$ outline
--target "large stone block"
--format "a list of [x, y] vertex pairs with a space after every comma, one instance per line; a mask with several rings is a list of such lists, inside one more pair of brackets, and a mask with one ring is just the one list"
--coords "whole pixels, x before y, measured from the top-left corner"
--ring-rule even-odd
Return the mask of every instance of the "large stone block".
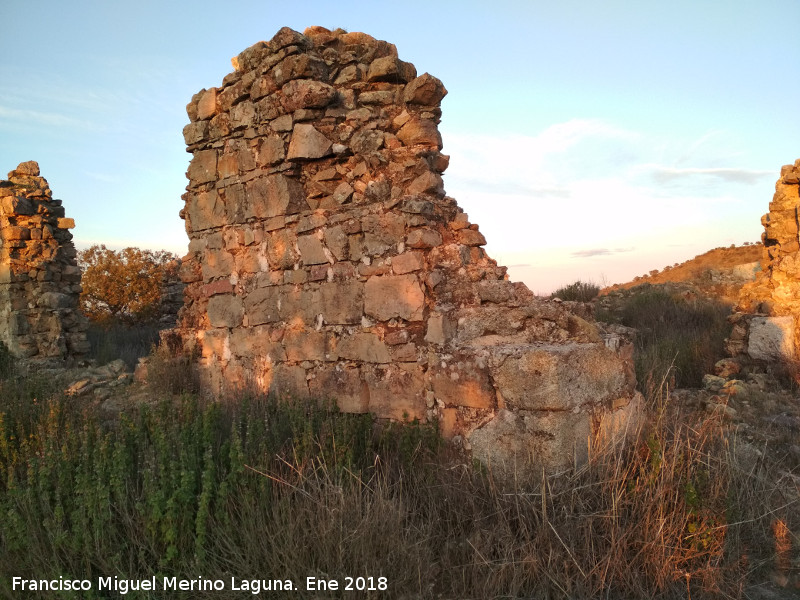
[[515, 410], [558, 411], [571, 411], [605, 402], [626, 395], [629, 386], [625, 365], [614, 352], [599, 344], [580, 344], [579, 343], [527, 345], [515, 347], [502, 346], [495, 348], [491, 368], [494, 384], [509, 409]]
[[187, 176], [190, 180], [190, 185], [198, 185], [216, 180], [217, 176], [217, 154], [216, 150], [200, 150], [195, 152], [188, 169]]
[[310, 124], [301, 123], [294, 126], [292, 138], [289, 147], [287, 158], [289, 160], [317, 159], [330, 155], [332, 148], [332, 142]]
[[308, 208], [304, 190], [302, 184], [295, 179], [278, 174], [258, 178], [246, 184], [247, 201], [246, 216], [250, 218], [256, 218], [261, 219], [283, 215], [295, 214]]
[[364, 413], [369, 411], [370, 392], [368, 383], [362, 378], [359, 367], [338, 364], [315, 369], [313, 377], [309, 382], [310, 393], [313, 397], [321, 399], [335, 399], [341, 411], [351, 413]]
[[370, 363], [387, 363], [392, 361], [387, 347], [381, 339], [376, 335], [372, 333], [356, 333], [339, 339], [337, 347], [337, 353], [339, 358]]
[[747, 351], [751, 358], [758, 360], [773, 361], [791, 359], [795, 358], [795, 318], [791, 316], [782, 316], [780, 317], [753, 317], [750, 322]]
[[283, 345], [279, 342], [272, 341], [272, 328], [268, 325], [260, 325], [251, 327], [238, 327], [232, 330], [229, 341], [231, 354], [238, 357], [268, 357], [270, 361], [274, 363], [286, 361], [288, 357]]
[[462, 406], [481, 409], [493, 408], [496, 404], [496, 395], [490, 379], [488, 367], [469, 357], [465, 357], [442, 367], [442, 362], [438, 360], [429, 368], [429, 374], [432, 391], [446, 406]]
[[241, 325], [244, 314], [244, 306], [242, 298], [231, 294], [221, 294], [213, 296], [209, 300], [207, 310], [211, 326], [216, 328], [225, 327], [237, 327]]
[[320, 312], [326, 324], [334, 325], [351, 325], [360, 323], [364, 312], [364, 284], [357, 281], [351, 282], [334, 282], [324, 285], [320, 290]]
[[193, 231], [201, 231], [212, 228], [220, 227], [226, 223], [226, 212], [224, 204], [219, 197], [217, 190], [195, 192], [189, 194], [189, 198], [187, 202], [187, 211], [189, 222]]
[[322, 361], [326, 360], [327, 338], [327, 333], [310, 330], [299, 330], [297, 331], [289, 331], [284, 335], [283, 342], [288, 360], [297, 362], [304, 361]]
[[566, 468], [576, 464], [585, 463], [589, 456], [593, 435], [591, 414], [585, 412], [547, 411], [515, 411], [503, 409], [489, 422], [471, 433], [469, 439], [474, 456], [487, 466], [499, 481], [525, 481], [541, 477], [541, 469], [552, 470]]
[[374, 367], [370, 368], [362, 368], [362, 374], [369, 390], [369, 411], [379, 417], [402, 421], [411, 421], [415, 419], [424, 419], [425, 413], [425, 399], [424, 376], [421, 370], [415, 365], [400, 364]]
[[365, 303], [364, 310], [367, 315], [381, 321], [387, 321], [394, 318], [401, 318], [408, 321], [419, 321], [423, 319], [425, 304], [425, 296], [415, 275], [382, 276], [374, 276], [367, 280], [365, 287]]

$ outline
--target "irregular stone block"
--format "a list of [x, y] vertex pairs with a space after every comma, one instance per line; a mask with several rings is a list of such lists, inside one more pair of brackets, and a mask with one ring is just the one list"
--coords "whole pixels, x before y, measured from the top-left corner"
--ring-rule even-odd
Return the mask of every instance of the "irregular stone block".
[[314, 235], [298, 236], [297, 243], [303, 263], [306, 265], [328, 264], [328, 259], [326, 255], [324, 246], [320, 240]]
[[433, 147], [440, 151], [442, 147], [442, 141], [441, 136], [435, 123], [431, 120], [414, 117], [405, 124], [397, 133], [397, 137], [405, 146], [423, 145]]
[[615, 353], [600, 345], [569, 343], [561, 345], [522, 346], [505, 348], [500, 346], [494, 353], [494, 359], [491, 369], [495, 387], [500, 392], [508, 409], [546, 411], [569, 411], [600, 403], [613, 398], [624, 396], [628, 388], [628, 381], [624, 366]]
[[405, 87], [404, 98], [405, 103], [421, 104], [431, 106], [438, 106], [447, 92], [442, 82], [437, 78], [427, 73], [425, 73], [412, 81]]
[[356, 333], [352, 335], [343, 337], [339, 342], [337, 346], [337, 353], [340, 358], [371, 363], [387, 363], [392, 361], [387, 347], [376, 334], [368, 333]]
[[416, 419], [423, 419], [425, 415], [424, 384], [423, 374], [416, 365], [399, 364], [370, 368], [362, 368], [362, 374], [369, 390], [369, 411], [379, 417], [410, 422]]
[[286, 350], [287, 359], [290, 361], [322, 361], [326, 360], [326, 334], [322, 332], [302, 330], [287, 332], [283, 339], [283, 345]]
[[244, 314], [244, 306], [242, 298], [233, 295], [223, 294], [213, 296], [209, 299], [207, 311], [211, 325], [216, 328], [225, 327], [237, 327], [241, 325]]
[[359, 367], [348, 367], [338, 364], [334, 366], [328, 366], [314, 370], [314, 376], [309, 383], [310, 394], [315, 398], [324, 399], [332, 398], [336, 400], [338, 406], [343, 412], [354, 413], [364, 413], [369, 411], [370, 390], [367, 382], [362, 379]]
[[232, 355], [242, 357], [268, 357], [272, 363], [287, 361], [287, 354], [282, 344], [271, 340], [272, 328], [268, 325], [260, 325], [253, 327], [240, 327], [233, 329], [230, 335], [229, 347]]
[[208, 229], [223, 226], [226, 222], [226, 209], [224, 204], [220, 199], [216, 190], [202, 191], [194, 193], [189, 193], [189, 199], [187, 202], [187, 213], [188, 219], [193, 231], [202, 231]]
[[310, 124], [299, 123], [294, 126], [292, 137], [289, 147], [287, 158], [289, 160], [293, 160], [316, 159], [328, 156], [332, 153], [332, 142]]
[[282, 89], [283, 95], [282, 104], [287, 112], [292, 112], [301, 108], [323, 108], [330, 104], [336, 97], [336, 91], [334, 87], [322, 82], [311, 80], [292, 80], [285, 84]]
[[320, 311], [326, 324], [360, 324], [364, 311], [364, 284], [357, 282], [333, 282], [322, 287], [320, 291]]
[[198, 185], [216, 180], [217, 174], [217, 152], [214, 150], [198, 150], [194, 155], [188, 167], [187, 176], [190, 180], [190, 185]]
[[747, 351], [751, 358], [758, 360], [772, 361], [790, 359], [795, 356], [795, 318], [791, 316], [783, 316], [781, 317], [754, 317], [750, 322]]
[[257, 218], [262, 219], [282, 215], [294, 214], [308, 208], [303, 187], [299, 181], [280, 174], [273, 174], [246, 183], [247, 203], [245, 214], [247, 218]]
[[526, 411], [519, 412], [503, 409], [487, 424], [472, 432], [469, 438], [473, 454], [478, 459], [501, 481], [524, 481], [541, 477], [541, 469], [559, 469], [586, 462], [592, 442], [591, 415], [582, 412]]
[[365, 285], [365, 293], [364, 310], [367, 315], [381, 321], [387, 321], [393, 318], [401, 318], [408, 321], [422, 321], [425, 304], [425, 297], [417, 279], [414, 275], [404, 275], [390, 276], [375, 276], [368, 279]]
[[496, 395], [490, 379], [488, 366], [482, 366], [475, 360], [467, 358], [447, 365], [443, 367], [438, 360], [431, 368], [429, 374], [432, 389], [436, 397], [442, 400], [445, 406], [464, 406], [472, 408], [485, 409], [492, 408], [496, 403]]

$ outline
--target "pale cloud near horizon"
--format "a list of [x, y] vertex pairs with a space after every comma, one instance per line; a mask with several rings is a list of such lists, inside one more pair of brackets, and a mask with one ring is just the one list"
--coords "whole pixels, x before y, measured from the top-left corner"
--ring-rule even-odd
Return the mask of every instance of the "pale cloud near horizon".
[[589, 258], [597, 256], [607, 256], [615, 254], [626, 253], [634, 251], [636, 248], [631, 247], [629, 248], [599, 248], [583, 250], [573, 251], [570, 256], [577, 258]]
[[680, 168], [657, 166], [652, 166], [651, 176], [658, 184], [669, 184], [680, 181], [690, 183], [695, 181], [700, 177], [709, 177], [732, 183], [754, 184], [765, 177], [775, 176], [772, 172], [768, 171], [738, 168]]
[[536, 135], [476, 135], [445, 131], [446, 151], [451, 154], [451, 165], [445, 176], [445, 186], [487, 237], [489, 255], [515, 257], [515, 263], [534, 265], [527, 255], [546, 252], [549, 261], [562, 256], [560, 270], [567, 273], [566, 264], [595, 268], [602, 259], [615, 267], [628, 262], [638, 275], [643, 255], [655, 253], [665, 264], [673, 262], [668, 249], [678, 240], [714, 246], [733, 236], [747, 240], [758, 227], [758, 209], [753, 210], [752, 224], [746, 216], [748, 200], [762, 196], [761, 187], [770, 188], [769, 172], [738, 166], [724, 132], [712, 131], [694, 139], [658, 138], [598, 120], [576, 119], [548, 127]]
[[40, 126], [55, 127], [81, 127], [87, 124], [78, 119], [61, 114], [56, 112], [17, 108], [0, 105], [0, 122], [4, 121], [11, 124], [17, 125], [21, 124], [26, 125], [33, 123]]

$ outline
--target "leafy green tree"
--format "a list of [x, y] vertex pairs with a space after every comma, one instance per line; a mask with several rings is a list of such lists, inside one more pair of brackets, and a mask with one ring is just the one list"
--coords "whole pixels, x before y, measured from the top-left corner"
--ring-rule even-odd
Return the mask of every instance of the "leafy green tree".
[[136, 324], [158, 319], [164, 280], [176, 277], [179, 264], [176, 256], [166, 251], [153, 251], [130, 247], [117, 251], [109, 249], [104, 245], [94, 245], [79, 253], [78, 259], [83, 271], [82, 281], [81, 308], [89, 319], [101, 323], [120, 321]]

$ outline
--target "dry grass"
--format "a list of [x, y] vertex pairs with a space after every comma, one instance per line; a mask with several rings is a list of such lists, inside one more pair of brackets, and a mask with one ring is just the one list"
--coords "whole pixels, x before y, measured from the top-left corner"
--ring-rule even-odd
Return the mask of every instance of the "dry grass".
[[[110, 432], [95, 424], [91, 415], [63, 399], [6, 409], [0, 428], [0, 591], [10, 599], [9, 576], [116, 575], [139, 578], [158, 573], [187, 577], [273, 577], [302, 583], [309, 574], [343, 580], [345, 575], [387, 577], [389, 593], [365, 593], [358, 597], [453, 598], [740, 598], [746, 584], [797, 553], [798, 508], [763, 460], [742, 462], [720, 418], [679, 413], [664, 393], [652, 403], [650, 421], [635, 443], [599, 456], [582, 468], [508, 490], [495, 484], [491, 474], [468, 465], [439, 443], [432, 430], [421, 426], [375, 428], [369, 416], [343, 415], [317, 404], [288, 405], [264, 398], [245, 399], [243, 404], [205, 404], [189, 396], [128, 415]], [[775, 521], [782, 523], [776, 547]]]
[[[497, 485], [490, 472], [477, 468], [443, 444], [431, 428], [419, 425], [378, 427], [369, 415], [343, 415], [325, 404], [280, 402], [273, 398], [246, 397], [235, 403], [207, 403], [191, 395], [168, 397], [157, 406], [133, 409], [110, 428], [95, 421], [91, 410], [40, 389], [24, 392], [19, 385], [3, 387], [0, 438], [0, 596], [11, 598], [10, 577], [111, 576], [142, 578], [156, 574], [192, 578], [290, 578], [299, 586], [308, 575], [344, 580], [344, 576], [387, 577], [388, 592], [334, 593], [328, 597], [440, 598], [742, 598], [745, 587], [775, 569], [790, 571], [798, 556], [800, 516], [796, 491], [773, 470], [768, 460], [744, 453], [719, 415], [684, 413], [672, 406], [663, 386], [650, 400], [647, 425], [628, 447], [609, 449], [581, 468], [509, 489]], [[211, 592], [192, 597], [225, 598], [225, 593]], [[293, 597], [310, 599], [315, 593], [297, 592]]]

